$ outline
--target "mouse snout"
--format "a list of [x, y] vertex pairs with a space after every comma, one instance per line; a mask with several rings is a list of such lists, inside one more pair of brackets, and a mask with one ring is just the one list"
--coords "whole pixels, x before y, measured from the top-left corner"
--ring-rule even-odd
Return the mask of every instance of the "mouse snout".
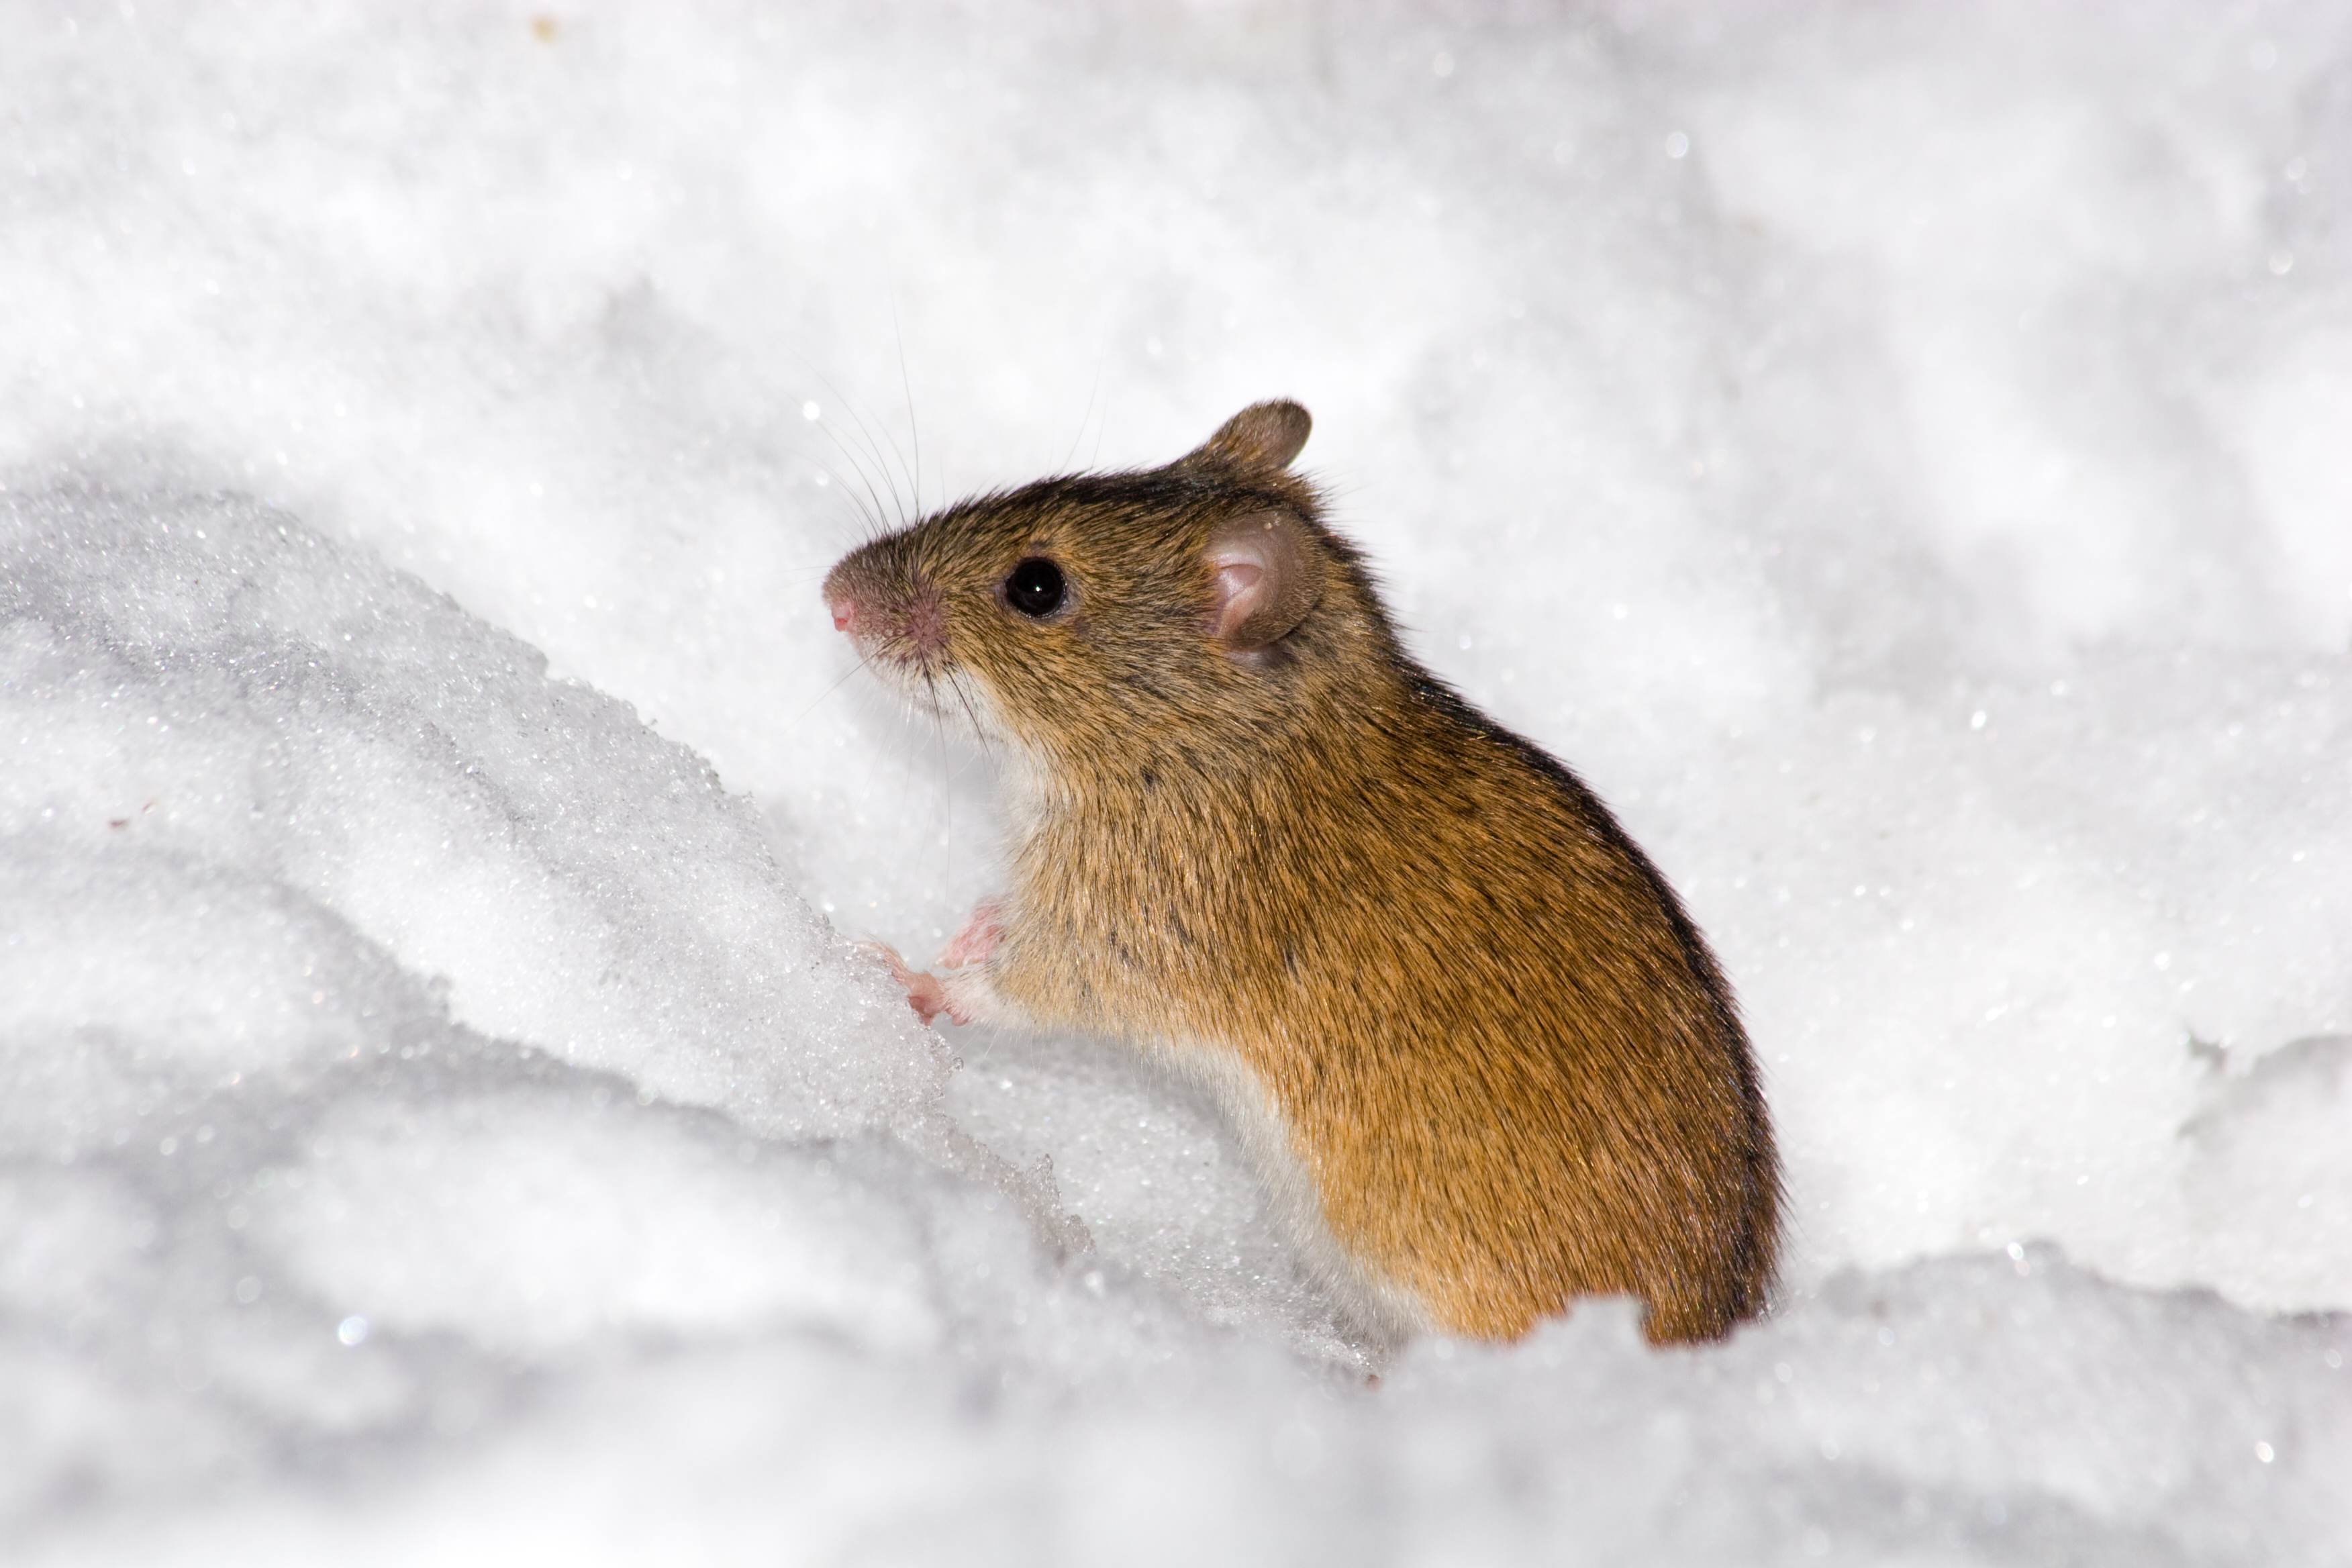
[[849, 637], [863, 654], [927, 663], [937, 660], [945, 651], [950, 636], [943, 595], [933, 585], [918, 578], [909, 585], [892, 584], [879, 587], [855, 582], [829, 582], [823, 598], [836, 630]]

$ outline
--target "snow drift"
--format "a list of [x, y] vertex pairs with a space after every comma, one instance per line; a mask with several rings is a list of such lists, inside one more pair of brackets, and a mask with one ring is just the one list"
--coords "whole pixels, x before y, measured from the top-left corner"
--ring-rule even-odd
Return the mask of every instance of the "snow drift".
[[[1118, 11], [9, 12], [0, 134], [0, 1525], [23, 1560], [1742, 1561], [2343, 1561], [2352, 1552], [2352, 552], [2336, 432], [2352, 407], [2352, 29], [2326, 9], [1526, 10], [1479, 17], [1244, 5]], [[1684, 890], [1743, 994], [1789, 1160], [1794, 1218], [1780, 1310], [1717, 1348], [1648, 1352], [1623, 1303], [1594, 1302], [1513, 1348], [1425, 1342], [1375, 1365], [1307, 1283], [1207, 1104], [1097, 1041], [920, 1030], [852, 940], [934, 946], [991, 879], [987, 764], [901, 722], [853, 673], [814, 595], [838, 550], [898, 510], [1072, 464], [1162, 462], [1251, 399], [1286, 392], [1318, 416], [1308, 451], [1429, 662], [1589, 776]]]

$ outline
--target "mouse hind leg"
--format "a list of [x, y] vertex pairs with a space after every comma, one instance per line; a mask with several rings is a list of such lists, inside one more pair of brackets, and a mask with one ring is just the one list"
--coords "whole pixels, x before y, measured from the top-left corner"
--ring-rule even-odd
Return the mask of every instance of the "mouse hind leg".
[[987, 897], [977, 903], [967, 921], [934, 961], [944, 967], [956, 968], [985, 961], [992, 952], [1002, 933], [1003, 925], [1001, 900]]

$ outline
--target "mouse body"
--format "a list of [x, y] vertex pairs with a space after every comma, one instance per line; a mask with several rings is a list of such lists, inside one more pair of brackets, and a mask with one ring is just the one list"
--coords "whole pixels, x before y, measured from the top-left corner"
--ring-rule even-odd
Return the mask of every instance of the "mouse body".
[[1508, 1340], [1588, 1293], [1639, 1296], [1652, 1342], [1715, 1338], [1763, 1306], [1774, 1267], [1781, 1189], [1767, 1108], [1730, 992], [1708, 948], [1658, 871], [1570, 770], [1479, 713], [1405, 654], [1359, 552], [1324, 523], [1319, 495], [1289, 468], [1311, 426], [1296, 403], [1245, 408], [1199, 448], [1161, 469], [1055, 478], [959, 503], [850, 552], [829, 574], [824, 597], [865, 663], [919, 709], [971, 729], [1001, 755], [1011, 833], [1007, 884], [949, 944], [935, 975], [887, 955], [919, 1014], [1092, 1032], [1133, 1041], [1213, 1087], [1315, 1267], [1365, 1331], [1390, 1340], [1421, 1330]]

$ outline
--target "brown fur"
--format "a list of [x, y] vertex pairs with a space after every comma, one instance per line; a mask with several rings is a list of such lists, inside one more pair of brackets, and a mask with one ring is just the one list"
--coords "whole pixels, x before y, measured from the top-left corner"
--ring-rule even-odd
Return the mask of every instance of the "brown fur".
[[[1402, 1291], [1439, 1328], [1508, 1339], [1585, 1293], [1638, 1294], [1654, 1342], [1712, 1338], [1761, 1308], [1772, 1275], [1780, 1191], [1772, 1138], [1748, 1045], [1721, 972], [1662, 877], [1573, 773], [1471, 709], [1403, 652], [1357, 551], [1322, 524], [1317, 491], [1286, 469], [1307, 426], [1295, 404], [1247, 409], [1194, 455], [1157, 471], [1056, 478], [960, 504], [850, 554], [825, 588], [872, 664], [936, 711], [969, 717], [1008, 749], [1015, 824], [1010, 884], [983, 959], [987, 988], [1025, 1019], [1222, 1056], [1254, 1077], [1276, 1111], [1332, 1236], [1366, 1274]], [[1262, 647], [1218, 635], [1218, 583], [1203, 557], [1218, 537], [1264, 526], [1294, 542], [1276, 570], [1276, 613], [1304, 616]], [[1061, 566], [1069, 602], [1043, 621], [1015, 613], [999, 588], [1014, 563], [1035, 556]]]

